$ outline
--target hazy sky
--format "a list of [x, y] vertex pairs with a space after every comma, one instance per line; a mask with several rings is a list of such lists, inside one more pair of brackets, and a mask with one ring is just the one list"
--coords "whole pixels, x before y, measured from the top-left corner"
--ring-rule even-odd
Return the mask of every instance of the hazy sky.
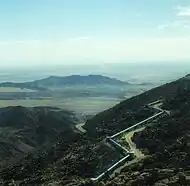
[[135, 61], [184, 60], [190, 60], [190, 0], [5, 0], [0, 2], [0, 65], [8, 65], [33, 64], [42, 63], [46, 64], [59, 63], [87, 63], [129, 61]]

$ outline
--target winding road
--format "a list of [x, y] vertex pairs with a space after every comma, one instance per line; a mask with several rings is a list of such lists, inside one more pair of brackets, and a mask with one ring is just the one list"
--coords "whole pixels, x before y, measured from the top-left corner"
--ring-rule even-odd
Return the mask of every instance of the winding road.
[[80, 132], [84, 133], [88, 132], [82, 127], [86, 124], [84, 123], [79, 123], [81, 124], [77, 124], [76, 127]]
[[[171, 113], [170, 111], [164, 110], [161, 108], [160, 107], [162, 106], [163, 102], [162, 100], [157, 100], [147, 105], [147, 106], [156, 110], [160, 112], [142, 121], [115, 134], [110, 137], [107, 137], [108, 142], [112, 145], [118, 148], [124, 152], [125, 152], [126, 156], [121, 159], [102, 173], [96, 177], [95, 178], [91, 178], [92, 181], [98, 181], [104, 177], [105, 176], [109, 174], [112, 176], [116, 174], [114, 173], [121, 171], [121, 169], [135, 162], [137, 162], [146, 157], [139, 149], [137, 149], [136, 145], [132, 140], [132, 138], [135, 132], [139, 132], [145, 129], [144, 123], [149, 122], [166, 113], [170, 115]], [[125, 134], [125, 138], [127, 143], [128, 143], [129, 147], [130, 150], [128, 150], [120, 144], [118, 144], [115, 140], [116, 136], [117, 137], [122, 135]], [[87, 132], [83, 127], [85, 123], [81, 123], [81, 124], [76, 125], [76, 127], [80, 132], [85, 133]], [[127, 161], [129, 157], [131, 157], [132, 153], [135, 157], [133, 160]], [[112, 174], [109, 173], [112, 172]]]
[[127, 133], [125, 137], [126, 141], [128, 144], [131, 150], [134, 154], [136, 158], [137, 159], [139, 160], [144, 158], [145, 156], [140, 150], [136, 148], [136, 144], [132, 141], [132, 138], [135, 132], [139, 132], [144, 130], [145, 128], [146, 127], [142, 127], [140, 128], [135, 130]]

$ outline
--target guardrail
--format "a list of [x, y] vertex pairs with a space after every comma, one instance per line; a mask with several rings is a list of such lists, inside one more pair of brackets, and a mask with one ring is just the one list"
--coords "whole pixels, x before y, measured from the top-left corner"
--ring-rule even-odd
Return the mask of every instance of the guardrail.
[[162, 101], [164, 100], [158, 100], [153, 102], [152, 102], [147, 105], [150, 106], [160, 103], [164, 102]]
[[121, 135], [121, 134], [130, 130], [148, 121], [155, 118], [156, 117], [157, 117], [165, 112], [166, 111], [162, 111], [158, 113], [140, 122], [132, 126], [117, 133], [111, 136], [110, 138], [114, 138], [119, 135]]
[[108, 172], [110, 172], [122, 163], [131, 156], [130, 155], [129, 153], [128, 155], [127, 155], [123, 158], [121, 159], [109, 168], [104, 172], [100, 174], [100, 175], [95, 178], [91, 178], [92, 181], [97, 181], [101, 179], [108, 174], [110, 173]]
[[123, 147], [118, 143], [111, 138], [109, 137], [107, 137], [107, 140], [114, 144], [115, 146], [121, 149], [124, 153], [129, 154], [130, 154], [130, 151]]

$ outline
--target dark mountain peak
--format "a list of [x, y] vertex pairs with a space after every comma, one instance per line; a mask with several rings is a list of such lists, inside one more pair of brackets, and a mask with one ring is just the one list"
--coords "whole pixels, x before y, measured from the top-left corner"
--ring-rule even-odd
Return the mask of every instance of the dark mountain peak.
[[[95, 75], [91, 74], [86, 77], [91, 78], [104, 79], [114, 80], [121, 81], [115, 78], [110, 77], [102, 75]], [[85, 77], [85, 76], [84, 75], [84, 77]]]
[[106, 76], [98, 75], [94, 75], [90, 74], [91, 75], [79, 75], [61, 76], [50, 76], [47, 78], [39, 80], [30, 83], [32, 84], [32, 83], [39, 86], [47, 86], [64, 85], [96, 85], [100, 84], [111, 85], [125, 85], [130, 84], [124, 81], [119, 80], [115, 78], [111, 78]]
[[189, 74], [184, 77], [188, 79], [190, 78], [190, 74]]
[[107, 76], [99, 75], [89, 74], [88, 77], [100, 78], [104, 78], [113, 79]]
[[[64, 79], [62, 80], [67, 79], [77, 78], [82, 79], [104, 79], [117, 80], [116, 78], [112, 78], [107, 76], [102, 75], [90, 74], [88, 75], [76, 75], [62, 76], [50, 76], [46, 78], [45, 78], [41, 80], [50, 79]], [[120, 81], [119, 79], [118, 81]]]
[[115, 78], [111, 78], [106, 76], [100, 75], [95, 75], [89, 74], [91, 75], [79, 75], [61, 76], [50, 76], [46, 78], [30, 82], [20, 83], [6, 82], [0, 83], [0, 87], [12, 87], [25, 88], [35, 90], [42, 90], [42, 91], [46, 90], [51, 87], [60, 86], [71, 85], [69, 86], [82, 85], [88, 85], [92, 86], [99, 85], [119, 85], [119, 86], [123, 85], [127, 85], [130, 83], [123, 81], [119, 80]]

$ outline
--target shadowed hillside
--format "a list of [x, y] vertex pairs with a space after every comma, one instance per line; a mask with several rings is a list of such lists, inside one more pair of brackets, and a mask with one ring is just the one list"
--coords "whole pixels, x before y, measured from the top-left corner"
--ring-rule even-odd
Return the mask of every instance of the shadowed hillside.
[[175, 92], [172, 92], [171, 96], [165, 97], [165, 101], [163, 107], [171, 110], [173, 114], [170, 116], [165, 117], [159, 120], [153, 125], [138, 133], [134, 133], [133, 140], [138, 148], [142, 150], [146, 155], [152, 155], [143, 161], [137, 163], [132, 166], [127, 167], [122, 170], [122, 173], [110, 181], [108, 181], [106, 185], [112, 186], [117, 185], [152, 185], [156, 186], [161, 185], [190, 185], [190, 95], [189, 78], [186, 77], [178, 81], [178, 87]]
[[89, 134], [95, 136], [99, 136], [107, 134], [111, 134], [116, 132], [122, 129], [132, 125], [139, 121], [140, 121], [149, 116], [153, 114], [152, 113], [151, 111], [144, 107], [144, 105], [156, 100], [161, 99], [167, 100], [168, 99], [174, 96], [179, 92], [181, 92], [185, 89], [189, 89], [190, 87], [190, 82], [189, 76], [185, 77], [171, 83], [168, 83], [159, 87], [153, 89], [142, 94], [133, 97], [127, 100], [122, 102], [114, 107], [107, 110], [98, 114], [94, 117], [86, 122], [85, 127], [89, 132]]
[[67, 111], [63, 111], [55, 108], [47, 107], [43, 107], [27, 108], [19, 106], [17, 107], [12, 107], [0, 108], [0, 157], [1, 163], [12, 158], [20, 157], [25, 154], [31, 152], [36, 149], [46, 144], [50, 144], [52, 141], [56, 140], [56, 138], [61, 131], [73, 131], [74, 119], [74, 115]]

